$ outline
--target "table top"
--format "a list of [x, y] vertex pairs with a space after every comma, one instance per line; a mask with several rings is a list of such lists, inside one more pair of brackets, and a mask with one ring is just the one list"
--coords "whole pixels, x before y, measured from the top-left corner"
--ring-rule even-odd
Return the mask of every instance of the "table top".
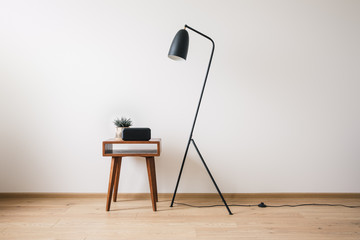
[[111, 138], [104, 141], [102, 142], [104, 143], [111, 144], [150, 144], [159, 143], [161, 142], [161, 138], [153, 138], [147, 141], [125, 141], [121, 139], [113, 138]]

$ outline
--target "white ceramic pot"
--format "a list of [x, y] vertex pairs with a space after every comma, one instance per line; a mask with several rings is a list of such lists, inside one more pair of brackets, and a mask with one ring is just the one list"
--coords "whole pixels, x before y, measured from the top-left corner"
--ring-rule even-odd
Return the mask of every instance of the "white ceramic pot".
[[116, 127], [116, 134], [115, 138], [118, 139], [122, 139], [122, 132], [125, 127]]

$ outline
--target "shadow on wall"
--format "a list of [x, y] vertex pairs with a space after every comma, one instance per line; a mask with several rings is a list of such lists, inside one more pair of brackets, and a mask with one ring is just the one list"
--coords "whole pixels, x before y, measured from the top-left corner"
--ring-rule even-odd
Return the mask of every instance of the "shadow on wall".
[[[35, 147], [30, 134], [26, 134], [19, 136], [5, 133], [1, 138], [0, 159], [0, 192], [23, 192], [32, 191], [34, 185], [40, 186], [49, 181], [50, 179], [46, 178], [47, 166], [44, 166], [41, 162], [42, 156], [40, 143]], [[33, 161], [33, 159], [37, 159], [39, 161]], [[30, 141], [33, 144], [30, 146]]]
[[[207, 193], [212, 192], [217, 192], [201, 160], [193, 146], [189, 146], [189, 151], [187, 156], [179, 185], [178, 191], [179, 193], [184, 192], [184, 193], [191, 192], [203, 192]], [[184, 155], [185, 149], [178, 148], [174, 146], [168, 147], [163, 153], [156, 163], [157, 181], [159, 192], [168, 193], [170, 188], [170, 192], [174, 192]], [[219, 174], [215, 168], [211, 168], [211, 164], [207, 162], [206, 156], [203, 156], [208, 167], [216, 182], [220, 182]], [[219, 187], [221, 191], [221, 183]]]

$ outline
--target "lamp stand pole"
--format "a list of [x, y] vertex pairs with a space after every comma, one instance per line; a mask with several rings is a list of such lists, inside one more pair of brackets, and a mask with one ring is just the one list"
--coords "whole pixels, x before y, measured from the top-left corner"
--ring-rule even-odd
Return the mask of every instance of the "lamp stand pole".
[[230, 215], [232, 215], [232, 213], [223, 196], [213, 177], [202, 156], [193, 138], [192, 138], [197, 118], [201, 103], [203, 95], [207, 80], [208, 75], [212, 60], [215, 47], [215, 43], [214, 42], [211, 38], [187, 25], [185, 25], [185, 29], [187, 28], [193, 31], [206, 38], [212, 42], [212, 50], [207, 70], [204, 82], [201, 93], [196, 112], [192, 127], [186, 148], [181, 167], [172, 199], [172, 201], [170, 207], [173, 207], [174, 202], [178, 187], [182, 173], [185, 162], [190, 144], [192, 142], [201, 160], [218, 192], [220, 196]]

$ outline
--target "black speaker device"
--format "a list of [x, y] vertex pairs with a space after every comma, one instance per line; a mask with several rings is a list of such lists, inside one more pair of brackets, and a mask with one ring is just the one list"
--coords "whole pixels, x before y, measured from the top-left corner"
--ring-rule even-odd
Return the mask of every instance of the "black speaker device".
[[124, 128], [122, 132], [122, 139], [125, 141], [147, 141], [151, 139], [151, 129], [149, 128]]

